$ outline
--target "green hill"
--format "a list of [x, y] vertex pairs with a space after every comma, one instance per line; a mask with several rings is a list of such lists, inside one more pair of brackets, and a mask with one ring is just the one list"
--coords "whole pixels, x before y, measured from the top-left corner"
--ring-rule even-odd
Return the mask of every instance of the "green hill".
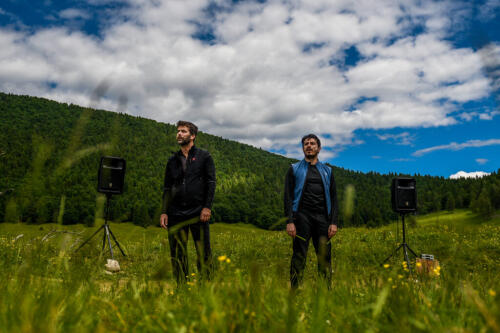
[[[0, 221], [22, 221], [30, 223], [41, 223], [57, 221], [67, 224], [82, 223], [93, 225], [96, 215], [102, 208], [102, 196], [96, 193], [97, 171], [101, 155], [121, 156], [127, 160], [125, 194], [112, 198], [111, 219], [118, 221], [130, 221], [143, 226], [157, 223], [160, 207], [164, 167], [169, 156], [178, 148], [174, 139], [176, 129], [174, 125], [119, 113], [86, 108], [71, 104], [60, 103], [41, 98], [0, 93], [0, 193]], [[218, 183], [213, 211], [215, 221], [250, 223], [263, 228], [278, 228], [284, 225], [282, 204], [284, 175], [292, 160], [251, 146], [201, 132], [197, 138], [197, 145], [210, 151], [216, 164]], [[341, 210], [340, 221], [344, 226], [359, 225], [378, 226], [396, 218], [390, 207], [390, 183], [395, 174], [362, 173], [334, 167]], [[487, 216], [500, 207], [500, 180], [498, 172], [481, 179], [448, 180], [443, 178], [416, 175], [418, 188], [419, 212], [426, 213], [440, 210], [471, 207]], [[351, 183], [353, 209], [346, 209], [345, 190]]]

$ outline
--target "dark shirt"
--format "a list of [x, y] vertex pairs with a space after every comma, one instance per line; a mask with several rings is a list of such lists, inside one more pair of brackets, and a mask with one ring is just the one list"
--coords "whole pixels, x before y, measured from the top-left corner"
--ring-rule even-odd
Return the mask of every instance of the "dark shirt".
[[182, 169], [185, 174], [187, 166], [187, 161], [185, 156], [182, 154], [180, 155], [179, 156], [181, 162], [182, 168]]
[[324, 187], [322, 179], [320, 173], [315, 165], [309, 165], [301, 200], [300, 209], [305, 211], [318, 213], [319, 212], [326, 212], [327, 208], [325, 198]]
[[[317, 167], [312, 168], [309, 166], [300, 203], [299, 204], [299, 211], [307, 213], [310, 209], [308, 208], [313, 208], [313, 212], [317, 214], [324, 212], [325, 216], [327, 213], [326, 202], [324, 194], [323, 183]], [[284, 197], [285, 214], [288, 218], [288, 223], [291, 223], [295, 221], [295, 217], [292, 209], [293, 205], [295, 184], [295, 176], [291, 165], [286, 175]], [[335, 180], [333, 173], [332, 174], [329, 186], [331, 206], [331, 212], [328, 218], [330, 224], [338, 225], [338, 204]], [[319, 197], [319, 189], [316, 177], [319, 177], [321, 188], [321, 200]], [[304, 197], [310, 197], [306, 199], [307, 212], [304, 210]], [[320, 204], [322, 206], [314, 206], [315, 202]], [[305, 194], [307, 192], [311, 193], [312, 195]], [[314, 176], [315, 172], [318, 176]]]

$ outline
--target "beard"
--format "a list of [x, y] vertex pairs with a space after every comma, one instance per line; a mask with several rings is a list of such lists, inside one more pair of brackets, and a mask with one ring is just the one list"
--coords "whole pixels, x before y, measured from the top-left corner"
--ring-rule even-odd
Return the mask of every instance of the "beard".
[[309, 152], [311, 151], [307, 152], [304, 153], [306, 158], [310, 159], [314, 159], [318, 154], [318, 152]]
[[177, 138], [177, 141], [180, 146], [184, 146], [188, 145], [191, 141], [192, 140], [188, 137], [189, 138], [184, 138], [180, 137], [182, 138]]

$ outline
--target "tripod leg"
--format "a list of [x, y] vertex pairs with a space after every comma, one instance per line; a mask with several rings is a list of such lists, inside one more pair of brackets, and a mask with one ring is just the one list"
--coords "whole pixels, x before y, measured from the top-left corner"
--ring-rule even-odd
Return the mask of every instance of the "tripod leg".
[[103, 227], [102, 225], [100, 228], [96, 230], [92, 236], [91, 236], [80, 245], [75, 251], [76, 252], [91, 240]]
[[418, 258], [418, 256], [407, 244], [406, 246], [414, 256]]
[[123, 256], [127, 256], [126, 255], [120, 245], [116, 238], [110, 228], [109, 231], [114, 241], [120, 250]]
[[108, 241], [109, 249], [110, 247], [111, 258], [114, 259], [113, 251], [111, 242], [109, 232], [109, 228], [107, 224], [105, 226], [106, 236]]
[[391, 254], [392, 255], [390, 255], [381, 263], [384, 264], [386, 262], [397, 253], [397, 252], [403, 245], [404, 244], [400, 244]]
[[102, 247], [101, 252], [103, 252], [105, 247], [106, 236], [106, 232], [105, 234], [104, 232], [102, 242]]
[[410, 274], [412, 275], [411, 265], [409, 259], [407, 248], [407, 246], [405, 243], [403, 247], [404, 248], [404, 252], [405, 260], [407, 264]]

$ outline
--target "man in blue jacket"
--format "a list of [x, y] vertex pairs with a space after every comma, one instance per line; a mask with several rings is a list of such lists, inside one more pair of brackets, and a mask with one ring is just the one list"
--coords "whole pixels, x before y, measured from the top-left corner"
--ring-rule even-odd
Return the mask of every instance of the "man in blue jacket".
[[308, 248], [311, 237], [318, 260], [318, 270], [330, 287], [331, 279], [331, 244], [328, 240], [337, 233], [338, 215], [338, 205], [335, 181], [331, 168], [318, 160], [318, 155], [321, 149], [320, 139], [315, 134], [308, 134], [302, 138], [302, 145], [305, 158], [301, 161], [291, 165], [286, 175], [284, 199], [285, 213], [288, 218], [287, 232], [293, 239], [293, 253], [291, 261], [290, 278], [292, 288], [297, 288], [302, 279], [305, 267]]

